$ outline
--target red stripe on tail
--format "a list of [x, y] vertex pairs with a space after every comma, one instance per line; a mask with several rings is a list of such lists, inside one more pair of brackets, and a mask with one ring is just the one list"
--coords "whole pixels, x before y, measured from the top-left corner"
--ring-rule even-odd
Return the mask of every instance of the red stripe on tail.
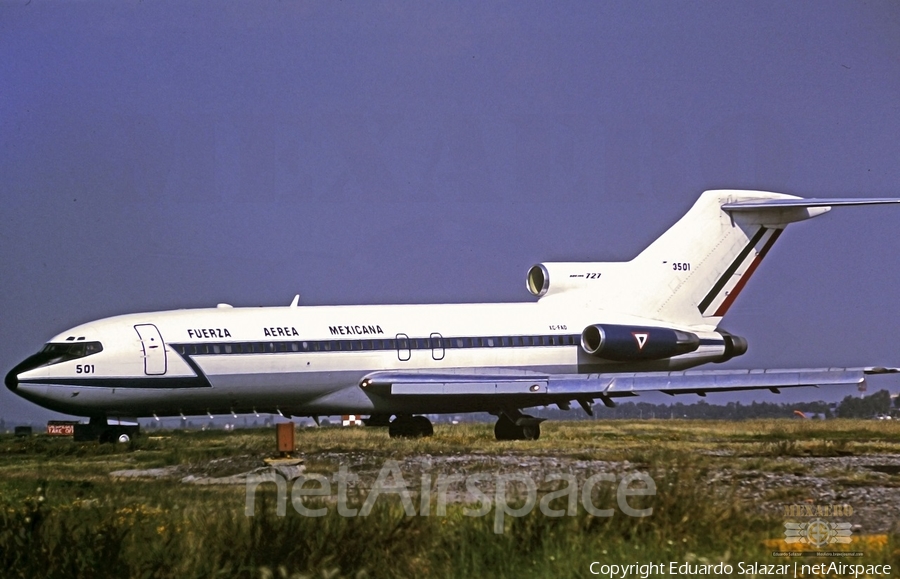
[[776, 229], [760, 252], [754, 259], [745, 273], [719, 307], [713, 316], [719, 317], [724, 316], [727, 311], [752, 275], [762, 260], [766, 255], [784, 229]]

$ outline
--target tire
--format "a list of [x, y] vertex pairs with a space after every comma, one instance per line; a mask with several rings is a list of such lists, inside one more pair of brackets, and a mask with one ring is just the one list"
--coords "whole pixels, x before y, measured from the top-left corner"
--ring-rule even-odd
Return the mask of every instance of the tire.
[[433, 436], [433, 426], [428, 418], [416, 415], [418, 416], [407, 416], [395, 418], [389, 425], [389, 436], [393, 438], [415, 438]]
[[[495, 436], [497, 440], [538, 440], [540, 436], [540, 423], [529, 424], [518, 426], [504, 414], [501, 414], [495, 425]], [[533, 417], [523, 414], [522, 418], [532, 419]]]
[[511, 421], [505, 415], [501, 414], [496, 423], [494, 430], [496, 439], [501, 441], [512, 440], [518, 440], [521, 436], [521, 430]]
[[412, 421], [410, 416], [397, 416], [389, 425], [389, 436], [392, 438], [407, 438], [412, 437]]
[[540, 424], [535, 424], [533, 425], [528, 425], [520, 427], [522, 435], [521, 440], [538, 440], [540, 436]]
[[415, 432], [414, 436], [421, 437], [429, 437], [433, 435], [433, 426], [429, 419], [424, 416], [419, 415], [411, 417]]

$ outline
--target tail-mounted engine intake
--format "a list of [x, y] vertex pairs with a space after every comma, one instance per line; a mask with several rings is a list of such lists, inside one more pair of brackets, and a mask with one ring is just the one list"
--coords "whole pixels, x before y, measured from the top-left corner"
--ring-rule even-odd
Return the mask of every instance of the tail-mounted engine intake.
[[581, 347], [586, 353], [604, 359], [614, 361], [657, 360], [692, 352], [698, 349], [701, 341], [696, 334], [667, 328], [628, 326], [604, 324], [595, 324], [584, 329], [581, 338]]
[[529, 292], [537, 298], [572, 290], [595, 288], [604, 283], [606, 279], [605, 275], [622, 264], [599, 262], [545, 262], [531, 267], [528, 272], [526, 280], [526, 286]]
[[550, 279], [549, 272], [543, 264], [539, 264], [531, 267], [528, 272], [526, 282], [527, 288], [532, 295], [542, 297], [548, 293], [550, 286]]

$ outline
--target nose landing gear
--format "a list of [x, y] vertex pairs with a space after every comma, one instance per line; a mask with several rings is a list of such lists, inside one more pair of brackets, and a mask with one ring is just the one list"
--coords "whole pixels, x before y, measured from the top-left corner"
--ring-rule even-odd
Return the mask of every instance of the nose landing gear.
[[90, 419], [89, 424], [76, 424], [74, 427], [74, 434], [73, 439], [77, 442], [89, 442], [112, 443], [116, 442], [121, 443], [129, 443], [139, 432], [139, 425], [135, 424], [109, 424], [105, 418], [95, 418]]

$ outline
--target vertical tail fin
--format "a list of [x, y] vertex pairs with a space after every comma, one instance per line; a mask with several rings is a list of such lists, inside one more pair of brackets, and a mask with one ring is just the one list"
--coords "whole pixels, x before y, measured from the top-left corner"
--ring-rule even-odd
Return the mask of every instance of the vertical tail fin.
[[629, 264], [637, 278], [642, 281], [645, 291], [639, 291], [626, 307], [637, 314], [675, 323], [717, 326], [787, 225], [826, 213], [834, 206], [900, 203], [900, 199], [804, 199], [794, 196], [770, 192], [735, 190], [715, 190], [704, 192], [687, 214], [633, 260]]
[[791, 213], [759, 210], [738, 215], [723, 209], [725, 205], [750, 201], [791, 200], [799, 198], [777, 193], [746, 191], [719, 190], [705, 192], [682, 218], [633, 260], [629, 264], [636, 278], [641, 280], [644, 290], [637, 292], [625, 307], [636, 314], [675, 323], [716, 326], [722, 318], [789, 222], [814, 216], [805, 211]]
[[[900, 199], [804, 199], [794, 196], [769, 192], [737, 190], [705, 191], [684, 216], [630, 262], [578, 264], [567, 263], [541, 264], [529, 271], [528, 284], [533, 294], [552, 299], [583, 299], [591, 306], [613, 312], [685, 326], [715, 328], [788, 224], [818, 216], [829, 211], [834, 206], [900, 203]], [[584, 274], [589, 265], [592, 274]]]

